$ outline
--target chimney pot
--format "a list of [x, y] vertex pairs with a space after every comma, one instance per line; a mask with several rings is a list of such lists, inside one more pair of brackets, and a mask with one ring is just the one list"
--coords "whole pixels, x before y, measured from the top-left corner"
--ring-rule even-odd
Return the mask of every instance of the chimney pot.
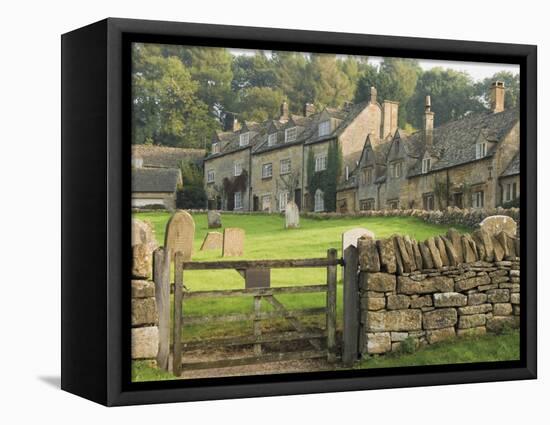
[[287, 122], [289, 118], [289, 112], [288, 105], [286, 101], [283, 101], [280, 107], [280, 116], [279, 121], [283, 122]]
[[303, 114], [305, 117], [309, 117], [309, 116], [314, 114], [315, 112], [315, 107], [313, 104], [309, 103], [305, 103], [303, 110]]
[[504, 111], [505, 85], [503, 81], [494, 81], [491, 86], [491, 110], [495, 113]]
[[377, 91], [375, 87], [373, 86], [371, 86], [370, 91], [370, 103], [376, 103], [377, 101]]
[[431, 110], [431, 98], [428, 94], [425, 99], [424, 127], [425, 137], [425, 142], [426, 148], [432, 147], [433, 143], [434, 114]]

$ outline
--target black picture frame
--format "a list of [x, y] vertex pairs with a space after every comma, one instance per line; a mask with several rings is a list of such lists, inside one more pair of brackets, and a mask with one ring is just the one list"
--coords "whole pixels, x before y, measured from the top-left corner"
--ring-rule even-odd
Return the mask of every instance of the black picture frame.
[[[62, 389], [105, 405], [122, 405], [357, 390], [527, 379], [535, 379], [537, 375], [537, 270], [536, 169], [537, 111], [537, 47], [532, 45], [508, 44], [245, 27], [110, 18], [62, 35]], [[521, 93], [520, 105], [521, 159], [521, 247], [523, 259], [521, 309], [521, 361], [506, 362], [260, 376], [140, 383], [130, 383], [130, 248], [130, 44], [134, 41], [274, 50], [284, 50], [519, 64]]]

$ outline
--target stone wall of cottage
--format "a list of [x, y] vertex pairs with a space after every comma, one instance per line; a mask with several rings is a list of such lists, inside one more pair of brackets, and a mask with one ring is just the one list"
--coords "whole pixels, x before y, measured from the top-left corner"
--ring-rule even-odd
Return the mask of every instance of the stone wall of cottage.
[[452, 229], [445, 235], [433, 237], [420, 243], [407, 236], [394, 236], [387, 239], [377, 240], [362, 238], [357, 242], [360, 261], [360, 350], [363, 355], [382, 354], [398, 350], [404, 340], [415, 345], [429, 344], [464, 335], [481, 335], [487, 332], [498, 332], [507, 327], [519, 327], [520, 278], [519, 239], [504, 232], [493, 235], [481, 229], [471, 234], [461, 235]]

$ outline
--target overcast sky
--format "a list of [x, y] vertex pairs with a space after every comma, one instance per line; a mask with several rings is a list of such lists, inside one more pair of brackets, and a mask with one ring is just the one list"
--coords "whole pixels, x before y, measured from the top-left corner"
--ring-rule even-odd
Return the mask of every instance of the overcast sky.
[[[482, 80], [491, 76], [500, 71], [508, 71], [514, 73], [514, 74], [519, 73], [519, 65], [491, 63], [468, 62], [458, 61], [430, 60], [419, 60], [419, 64], [425, 71], [435, 67], [450, 68], [459, 71], [465, 71], [469, 73], [472, 78], [476, 81]], [[237, 55], [252, 55], [256, 53], [256, 50], [242, 49], [229, 49], [232, 54]], [[380, 57], [369, 57], [369, 63], [376, 64], [380, 64], [383, 59]], [[272, 53], [269, 51], [264, 51], [268, 56]]]

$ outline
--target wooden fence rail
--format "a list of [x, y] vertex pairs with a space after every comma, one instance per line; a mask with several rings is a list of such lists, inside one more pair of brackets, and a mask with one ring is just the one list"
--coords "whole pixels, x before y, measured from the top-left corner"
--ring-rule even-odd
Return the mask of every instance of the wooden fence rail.
[[[189, 370], [226, 367], [287, 360], [308, 359], [326, 357], [329, 362], [334, 362], [337, 357], [336, 346], [336, 299], [337, 267], [344, 262], [337, 258], [337, 251], [329, 248], [326, 258], [278, 260], [196, 262], [184, 262], [180, 253], [175, 255], [172, 362], [174, 375], [180, 376], [182, 370]], [[298, 286], [201, 291], [184, 291], [184, 270], [206, 270], [229, 269], [241, 270], [263, 268], [297, 268], [300, 267], [327, 267], [327, 284]], [[252, 313], [245, 313], [218, 315], [184, 316], [184, 300], [191, 299], [236, 296], [253, 296], [254, 308]], [[227, 338], [219, 338], [200, 341], [182, 342], [182, 331], [184, 326], [236, 321], [252, 321], [252, 335]], [[252, 345], [254, 356], [249, 356], [210, 361], [186, 362], [182, 361], [182, 349], [187, 350], [232, 346]], [[288, 310], [274, 296], [281, 294], [303, 294], [315, 292], [326, 292], [326, 306], [318, 308], [307, 308], [296, 310]], [[314, 350], [271, 353], [264, 353], [262, 344], [272, 342], [276, 343], [297, 340], [307, 341]], [[273, 319], [286, 319], [296, 331], [273, 332], [262, 334], [261, 321]], [[300, 322], [299, 318], [321, 314], [326, 316], [325, 330], [313, 331]], [[261, 300], [264, 300], [273, 307], [273, 311], [261, 312]], [[326, 340], [326, 350], [322, 344], [322, 340]]]

